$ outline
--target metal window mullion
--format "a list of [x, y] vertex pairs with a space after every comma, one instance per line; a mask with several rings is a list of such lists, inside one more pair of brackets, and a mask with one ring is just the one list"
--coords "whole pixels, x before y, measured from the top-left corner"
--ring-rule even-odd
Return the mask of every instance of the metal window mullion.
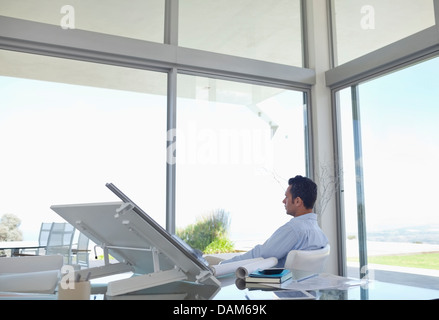
[[439, 0], [433, 0], [434, 4], [435, 18], [435, 23], [437, 28], [439, 29]]
[[303, 113], [304, 128], [305, 146], [305, 157], [306, 175], [309, 177], [314, 177], [315, 171], [312, 164], [314, 163], [313, 141], [312, 136], [313, 138], [312, 131], [312, 111], [310, 98], [311, 94], [310, 90], [305, 90], [307, 91], [303, 91], [303, 108], [304, 106]]
[[[170, 234], [175, 234], [176, 226], [176, 165], [175, 161], [169, 161], [176, 156], [172, 154], [167, 156], [166, 169], [166, 229]], [[167, 152], [173, 152], [174, 148], [170, 148], [170, 144], [175, 144], [176, 134], [176, 114], [177, 92], [177, 68], [173, 68], [168, 71], [167, 90]], [[165, 0], [165, 15], [164, 38], [164, 44], [178, 46], [178, 0]]]
[[174, 45], [177, 46], [178, 44], [178, 0], [165, 0], [165, 15], [164, 38], [164, 44]]
[[352, 112], [354, 143], [355, 162], [356, 182], [357, 213], [358, 225], [359, 256], [360, 264], [360, 278], [365, 278], [367, 271], [367, 240], [366, 227], [364, 186], [363, 163], [362, 147], [361, 124], [359, 94], [359, 90], [357, 85], [351, 87], [352, 101]]
[[[175, 210], [176, 206], [176, 165], [175, 161], [171, 161], [168, 154], [166, 165], [166, 229], [170, 234], [175, 234], [176, 218]], [[176, 120], [177, 88], [177, 68], [172, 68], [168, 73], [167, 98], [167, 133], [175, 133], [170, 135], [168, 135], [167, 146], [167, 150], [169, 153], [171, 144], [176, 143], [174, 140], [169, 140], [170, 136], [176, 139], [175, 132], [176, 128]]]
[[308, 26], [307, 7], [306, 0], [301, 0], [301, 20], [302, 33], [301, 31], [302, 39], [302, 67], [307, 68], [309, 68], [309, 51], [308, 38], [309, 40], [308, 31]]
[[327, 0], [328, 22], [328, 28], [329, 32], [328, 33], [329, 40], [330, 64], [330, 69], [332, 69], [336, 66], [337, 56], [337, 39], [335, 27], [335, 11], [334, 7], [335, 7], [333, 0]]
[[343, 160], [342, 143], [341, 119], [339, 91], [331, 90], [331, 103], [333, 122], [334, 133], [333, 137], [334, 155], [334, 171], [336, 174], [337, 183], [336, 181], [336, 191], [336, 210], [337, 232], [337, 240], [339, 253], [337, 258], [338, 260], [338, 271], [340, 276], [347, 276], [346, 255], [346, 236], [345, 221], [344, 198]]

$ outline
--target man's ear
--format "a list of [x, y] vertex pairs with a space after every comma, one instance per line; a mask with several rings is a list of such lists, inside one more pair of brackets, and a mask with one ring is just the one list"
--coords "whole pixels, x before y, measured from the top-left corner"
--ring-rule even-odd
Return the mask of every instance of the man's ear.
[[303, 201], [300, 197], [296, 197], [293, 202], [295, 204], [293, 205], [299, 206], [303, 205]]

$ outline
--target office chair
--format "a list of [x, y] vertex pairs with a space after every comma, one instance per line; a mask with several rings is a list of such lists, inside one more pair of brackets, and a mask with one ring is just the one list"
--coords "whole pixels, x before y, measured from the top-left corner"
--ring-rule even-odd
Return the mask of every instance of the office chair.
[[285, 264], [285, 268], [295, 270], [301, 270], [319, 273], [323, 272], [330, 252], [330, 244], [321, 249], [313, 250], [293, 250], [288, 253]]

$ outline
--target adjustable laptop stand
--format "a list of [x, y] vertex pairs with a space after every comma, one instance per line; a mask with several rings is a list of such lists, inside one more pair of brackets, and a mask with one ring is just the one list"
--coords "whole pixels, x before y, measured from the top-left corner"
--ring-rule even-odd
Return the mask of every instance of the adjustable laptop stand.
[[[54, 205], [50, 207], [53, 210], [87, 236], [95, 243], [103, 248], [105, 266], [85, 269], [77, 272], [84, 278], [90, 273], [90, 279], [131, 271], [135, 274], [130, 278], [108, 282], [107, 295], [116, 296], [183, 280], [196, 283], [220, 288], [220, 283], [214, 276], [206, 261], [193, 249], [177, 237], [170, 234], [118, 189], [112, 184], [105, 185], [120, 198], [122, 202], [65, 205]], [[110, 254], [120, 263], [110, 264], [109, 259]]]

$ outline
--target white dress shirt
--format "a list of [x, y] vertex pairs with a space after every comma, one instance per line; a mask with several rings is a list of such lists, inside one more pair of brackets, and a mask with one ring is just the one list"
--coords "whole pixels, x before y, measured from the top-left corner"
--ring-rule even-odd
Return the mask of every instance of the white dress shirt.
[[232, 262], [248, 259], [259, 258], [259, 257], [266, 258], [275, 257], [278, 259], [278, 263], [276, 267], [284, 267], [287, 254], [292, 250], [314, 250], [324, 248], [328, 243], [328, 239], [318, 225], [317, 220], [317, 215], [313, 213], [309, 213], [298, 217], [293, 218], [288, 222], [279, 228], [266, 240], [264, 244], [255, 246], [252, 250], [228, 260], [223, 261], [222, 264]]

